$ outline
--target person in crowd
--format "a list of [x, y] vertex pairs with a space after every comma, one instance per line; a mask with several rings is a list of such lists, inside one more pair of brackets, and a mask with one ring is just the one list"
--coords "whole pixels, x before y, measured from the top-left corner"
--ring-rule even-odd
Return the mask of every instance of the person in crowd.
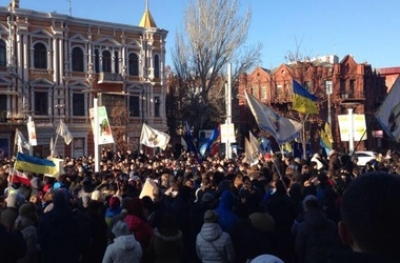
[[110, 225], [112, 218], [116, 216], [121, 213], [122, 208], [121, 207], [121, 202], [118, 196], [112, 196], [109, 200], [109, 209], [108, 207], [105, 213], [105, 221], [108, 227]]
[[174, 216], [170, 214], [163, 214], [159, 226], [154, 229], [153, 235], [150, 242], [149, 248], [150, 258], [153, 263], [178, 263], [182, 262], [183, 248], [182, 236], [182, 232], [178, 228], [176, 224]]
[[217, 213], [213, 210], [207, 210], [204, 215], [204, 223], [200, 232], [197, 236], [196, 245], [196, 250], [198, 258], [200, 259], [202, 263], [217, 262], [226, 262], [231, 263], [235, 262], [235, 251], [229, 234], [223, 231], [218, 223], [219, 217]]
[[219, 224], [222, 230], [224, 231], [228, 231], [230, 227], [231, 227], [235, 224], [237, 220], [237, 216], [235, 215], [233, 211], [236, 201], [235, 197], [231, 191], [230, 190], [226, 190], [222, 192], [222, 193], [218, 207], [215, 210], [219, 217]]
[[39, 223], [38, 232], [38, 242], [41, 249], [42, 259], [42, 263], [52, 263], [56, 262], [63, 263], [79, 263], [83, 247], [86, 242], [86, 237], [84, 234], [83, 222], [79, 220], [79, 217], [71, 211], [70, 207], [69, 196], [67, 190], [63, 188], [59, 188], [54, 192], [53, 201], [53, 208], [48, 212], [44, 214]]
[[15, 223], [15, 228], [19, 228], [25, 241], [27, 250], [26, 255], [22, 258], [18, 260], [18, 263], [36, 263], [38, 249], [37, 246], [37, 239], [38, 241], [37, 231], [36, 227], [39, 219], [38, 215], [36, 212], [36, 208], [34, 204], [29, 202], [20, 206], [19, 211], [19, 215]]
[[299, 223], [295, 232], [296, 239], [295, 244], [298, 263], [311, 263], [326, 262], [328, 257], [328, 253], [334, 246], [338, 238], [336, 224], [331, 220], [327, 219], [321, 211], [318, 199], [314, 196], [307, 196], [303, 203], [304, 209], [303, 222]]
[[103, 258], [102, 263], [141, 263], [142, 253], [143, 255], [142, 249], [140, 243], [136, 240], [134, 235], [129, 232], [128, 227], [124, 222], [118, 221], [113, 225], [112, 231], [115, 237], [113, 243], [109, 245], [106, 250]]
[[390, 175], [385, 172], [378, 171], [362, 175], [354, 180], [343, 194], [341, 210], [342, 214], [342, 219], [339, 223], [339, 235], [343, 244], [349, 246], [352, 250], [335, 251], [330, 254], [328, 262], [333, 263], [360, 262], [383, 263], [400, 262], [400, 244], [398, 241], [400, 234], [400, 226], [397, 221], [400, 217], [400, 207], [398, 203], [400, 199], [400, 179], [398, 176]]
[[22, 234], [19, 228], [21, 224], [18, 225], [17, 228], [11, 227], [7, 224], [3, 224], [3, 221], [0, 221], [0, 258], [1, 262], [8, 263], [17, 263], [19, 259], [23, 258], [26, 254], [27, 250], [26, 243]]

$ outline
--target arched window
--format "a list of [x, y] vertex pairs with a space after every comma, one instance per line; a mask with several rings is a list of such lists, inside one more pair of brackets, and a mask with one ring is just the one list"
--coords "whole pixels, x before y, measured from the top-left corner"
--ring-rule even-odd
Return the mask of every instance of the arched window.
[[74, 47], [72, 51], [72, 71], [83, 72], [84, 70], [84, 58], [82, 49], [78, 47]]
[[34, 45], [34, 68], [43, 69], [47, 69], [47, 50], [44, 44], [42, 43], [38, 43]]
[[128, 64], [129, 70], [129, 75], [132, 76], [139, 76], [139, 60], [137, 54], [133, 53], [132, 52], [129, 56], [129, 60]]
[[6, 45], [4, 41], [2, 40], [0, 40], [0, 66], [6, 66], [7, 59], [6, 56]]
[[102, 52], [102, 63], [103, 61], [102, 68], [103, 72], [111, 73], [111, 56], [110, 52], [105, 50], [105, 51]]
[[160, 56], [156, 55], [154, 57], [154, 77], [156, 78], [160, 78], [160, 64], [159, 57]]
[[98, 73], [99, 73], [100, 70], [99, 65], [99, 50], [96, 49], [95, 52], [95, 72]]
[[114, 54], [114, 63], [115, 73], [119, 73], [119, 60], [118, 51], [115, 51]]

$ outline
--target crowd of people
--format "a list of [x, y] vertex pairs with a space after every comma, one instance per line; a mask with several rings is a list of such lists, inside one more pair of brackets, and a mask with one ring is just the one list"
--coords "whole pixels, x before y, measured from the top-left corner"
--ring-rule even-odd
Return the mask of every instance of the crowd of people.
[[220, 156], [211, 156], [199, 161], [194, 153], [183, 152], [177, 159], [160, 153], [154, 156], [116, 152], [102, 150], [99, 172], [94, 172], [94, 162], [93, 157], [65, 158], [63, 170], [58, 179], [28, 172], [30, 184], [14, 183], [10, 175], [14, 160], [3, 159], [0, 169], [1, 213], [0, 235], [0, 262], [37, 263], [106, 263], [110, 262], [175, 263], [235, 263], [251, 263], [282, 262], [290, 263], [349, 262], [400, 262], [400, 225], [398, 221], [400, 217], [400, 166], [399, 153], [395, 151], [378, 156], [364, 167], [358, 167], [356, 157], [332, 150], [328, 156], [321, 156], [317, 153], [307, 160], [292, 157], [266, 154], [260, 155], [258, 163], [248, 164], [244, 158], [227, 159]]

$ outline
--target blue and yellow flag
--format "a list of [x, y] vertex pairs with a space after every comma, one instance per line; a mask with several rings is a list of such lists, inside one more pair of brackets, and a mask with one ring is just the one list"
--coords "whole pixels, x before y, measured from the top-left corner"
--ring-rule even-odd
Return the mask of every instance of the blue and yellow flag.
[[297, 81], [293, 80], [293, 96], [292, 109], [305, 114], [317, 114], [318, 112], [318, 108], [316, 103], [318, 99], [317, 97], [307, 91], [304, 87], [300, 85]]
[[325, 123], [323, 128], [320, 132], [320, 146], [321, 146], [325, 149], [327, 156], [332, 149], [334, 147], [332, 146], [333, 140], [330, 123], [326, 122]]
[[42, 159], [27, 155], [21, 153], [17, 153], [16, 160], [14, 164], [14, 169], [26, 171], [39, 174], [44, 174], [55, 175], [59, 173], [58, 168], [54, 162], [46, 159]]

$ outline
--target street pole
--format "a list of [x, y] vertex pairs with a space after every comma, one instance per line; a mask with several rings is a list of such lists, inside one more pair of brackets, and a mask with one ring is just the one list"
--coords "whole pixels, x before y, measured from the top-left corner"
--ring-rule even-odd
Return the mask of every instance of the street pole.
[[330, 126], [331, 124], [332, 126], [331, 113], [331, 102], [332, 86], [332, 81], [326, 81], [326, 91], [328, 107], [328, 116], [327, 120]]
[[353, 112], [353, 108], [351, 107], [348, 108], [349, 127], [349, 152], [351, 155], [354, 151], [354, 127]]
[[99, 160], [100, 162], [99, 153], [99, 127], [98, 108], [98, 100], [99, 99], [95, 98], [93, 100], [94, 107], [93, 105], [94, 117], [94, 126], [93, 130], [94, 140], [94, 158], [95, 164], [94, 168], [95, 172], [99, 172]]
[[[227, 65], [227, 84], [225, 85], [226, 97], [226, 113], [227, 115], [225, 123], [227, 124], [231, 124], [232, 120], [232, 97], [231, 78], [231, 65], [229, 62]], [[225, 144], [225, 148], [226, 156], [227, 159], [231, 159], [232, 157], [231, 145], [230, 140], [230, 132], [228, 137], [227, 135], [227, 140]]]

